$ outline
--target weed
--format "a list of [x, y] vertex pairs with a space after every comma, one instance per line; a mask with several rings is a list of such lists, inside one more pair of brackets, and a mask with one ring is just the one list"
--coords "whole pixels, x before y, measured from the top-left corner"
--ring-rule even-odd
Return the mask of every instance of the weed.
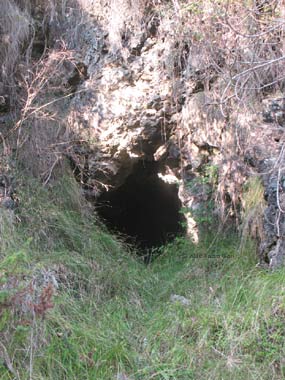
[[[76, 189], [76, 183], [64, 177], [56, 186], [42, 189], [35, 180], [19, 189], [20, 204], [18, 214], [21, 222], [15, 225], [14, 242], [7, 245], [3, 236], [3, 246], [10, 248], [2, 253], [0, 264], [1, 272], [1, 284], [0, 336], [2, 346], [0, 372], [1, 379], [7, 380], [18, 373], [20, 378], [59, 379], [113, 379], [120, 374], [137, 380], [156, 379], [177, 379], [181, 380], [201, 378], [231, 379], [281, 379], [284, 371], [283, 352], [285, 337], [282, 326], [284, 311], [284, 272], [267, 273], [254, 269], [252, 246], [248, 240], [245, 244], [243, 257], [238, 257], [238, 239], [236, 235], [214, 236], [206, 235], [197, 246], [183, 236], [158, 250], [158, 257], [147, 267], [130, 255], [129, 248], [101, 228]], [[185, 298], [187, 303], [174, 302], [174, 294]], [[41, 230], [41, 238], [36, 237]]]
[[260, 242], [263, 238], [263, 217], [266, 204], [264, 197], [264, 188], [260, 178], [258, 177], [252, 177], [245, 184], [242, 198], [243, 208], [243, 212], [242, 219], [243, 221], [241, 229], [242, 233], [241, 246], [241, 251], [243, 250], [243, 246], [245, 242], [248, 238], [253, 238]]

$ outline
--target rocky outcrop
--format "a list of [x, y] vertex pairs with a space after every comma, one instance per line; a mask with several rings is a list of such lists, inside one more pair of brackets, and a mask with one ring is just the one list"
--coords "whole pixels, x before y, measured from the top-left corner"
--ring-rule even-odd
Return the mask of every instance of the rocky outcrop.
[[[217, 165], [221, 157], [220, 153], [224, 142], [222, 133], [225, 123], [220, 113], [208, 106], [210, 99], [199, 87], [192, 76], [174, 75], [170, 55], [172, 40], [170, 21], [160, 25], [158, 29], [147, 24], [137, 40], [131, 38], [128, 43], [124, 41], [124, 50], [114, 52], [111, 48], [106, 54], [106, 46], [110, 46], [110, 36], [101, 35], [101, 41], [98, 45], [98, 50], [91, 55], [90, 49], [86, 49], [86, 54], [82, 59], [88, 67], [88, 78], [75, 94], [72, 103], [72, 110], [69, 116], [69, 124], [74, 134], [89, 143], [77, 149], [77, 166], [88, 168], [88, 175], [84, 184], [85, 190], [89, 197], [93, 195], [95, 199], [102, 192], [111, 187], [113, 189], [122, 185], [127, 177], [132, 171], [134, 164], [140, 160], [156, 161], [161, 163], [161, 178], [167, 182], [177, 183], [181, 200], [186, 208], [196, 208], [209, 197], [209, 188], [205, 184], [197, 185], [193, 194], [188, 182], [194, 179], [206, 164]], [[192, 229], [193, 238], [197, 239], [196, 224], [189, 214], [189, 233]], [[93, 41], [98, 30], [94, 28], [94, 37], [88, 28], [88, 40]]]
[[[268, 207], [263, 220], [263, 236], [260, 242], [260, 260], [275, 268], [284, 262], [283, 245], [283, 220], [285, 207], [283, 203], [284, 121], [284, 94], [259, 92], [259, 96], [248, 98], [249, 105], [240, 97], [239, 76], [229, 73], [233, 67], [232, 59], [238, 57], [241, 63], [250, 52], [247, 45], [238, 46], [231, 40], [231, 48], [224, 49], [233, 31], [225, 30], [230, 35], [224, 38], [222, 31], [223, 25], [214, 10], [209, 6], [205, 12], [205, 19], [199, 19], [201, 13], [191, 7], [183, 9], [177, 2], [173, 2], [173, 8], [151, 2], [147, 5], [139, 0], [97, 3], [90, 1], [81, 2], [70, 0], [69, 7], [59, 10], [51, 0], [49, 7], [41, 1], [30, 15], [27, 10], [22, 18], [25, 34], [17, 39], [16, 51], [18, 57], [20, 49], [28, 38], [30, 24], [35, 28], [35, 34], [26, 54], [34, 65], [34, 73], [20, 82], [22, 90], [31, 102], [24, 103], [22, 97], [19, 103], [29, 105], [29, 114], [24, 114], [24, 120], [29, 126], [30, 134], [21, 138], [28, 152], [32, 146], [39, 160], [45, 161], [39, 171], [44, 184], [48, 183], [57, 167], [67, 158], [86, 196], [94, 202], [103, 192], [122, 186], [139, 161], [157, 162], [160, 168], [159, 177], [167, 183], [176, 183], [185, 214], [189, 234], [195, 241], [199, 239], [199, 225], [218, 217], [222, 223], [231, 219], [238, 221], [244, 183], [250, 175], [259, 175], [263, 180]], [[9, 129], [12, 120], [9, 115], [12, 96], [8, 92], [3, 72], [0, 87], [0, 122]], [[235, 96], [239, 102], [236, 108], [225, 103]], [[199, 34], [199, 27], [205, 34], [211, 43], [206, 43]], [[183, 27], [190, 19], [196, 22], [195, 26]], [[19, 77], [23, 79], [24, 68], [18, 65]], [[49, 77], [43, 86], [39, 73]], [[254, 88], [254, 74], [246, 84]], [[227, 91], [230, 87], [236, 94], [226, 97]], [[9, 49], [4, 38], [2, 51]], [[0, 32], [7, 33], [8, 25]], [[12, 66], [16, 68], [16, 61], [11, 61]], [[25, 88], [24, 84], [36, 86]]]
[[[285, 160], [284, 153], [285, 145], [284, 134], [285, 118], [284, 97], [267, 99], [264, 103], [263, 113], [264, 129], [264, 142], [258, 146], [261, 157], [259, 160], [260, 165], [259, 170], [263, 179], [265, 188], [265, 198], [267, 205], [264, 214], [264, 218], [263, 222], [264, 230], [263, 238], [260, 243], [260, 257], [262, 262], [267, 262], [271, 268], [275, 269], [285, 265], [285, 176], [284, 169]], [[266, 150], [261, 148], [266, 144]]]
[[[189, 233], [196, 242], [199, 238], [198, 221], [209, 219], [209, 213], [217, 215], [222, 219], [226, 215], [236, 215], [242, 196], [244, 184], [249, 175], [260, 175], [263, 179], [268, 207], [265, 211], [263, 237], [259, 247], [260, 260], [275, 268], [284, 262], [283, 237], [284, 212], [282, 179], [284, 108], [284, 98], [266, 99], [261, 103], [256, 103], [255, 109], [242, 114], [233, 112], [230, 118], [225, 117], [215, 102], [215, 87], [220, 86], [216, 77], [211, 78], [211, 88], [206, 89], [201, 76], [202, 69], [199, 65], [199, 53], [189, 57], [191, 70], [180, 71], [178, 76], [174, 64], [176, 51], [169, 20], [160, 20], [160, 25], [153, 28], [151, 33], [148, 24], [136, 40], [130, 30], [131, 39], [124, 41], [124, 49], [115, 51], [111, 48], [110, 35], [103, 35], [97, 51], [92, 56], [89, 49], [83, 60], [88, 67], [88, 78], [72, 100], [72, 111], [69, 119], [73, 131], [88, 141], [88, 152], [82, 148], [81, 157], [84, 161], [81, 165], [89, 168], [85, 187], [86, 193], [96, 198], [102, 191], [122, 185], [138, 160], [154, 160], [161, 163], [161, 178], [178, 185], [180, 198], [184, 207]], [[216, 206], [209, 208], [209, 202], [213, 197], [213, 189], [216, 193]], [[206, 174], [205, 170], [212, 171], [212, 175]]]

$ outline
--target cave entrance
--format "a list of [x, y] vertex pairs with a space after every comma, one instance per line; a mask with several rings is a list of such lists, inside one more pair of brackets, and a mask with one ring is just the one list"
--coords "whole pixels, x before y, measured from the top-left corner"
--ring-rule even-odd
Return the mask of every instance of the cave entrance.
[[183, 224], [184, 218], [181, 212], [181, 203], [178, 197], [178, 189], [176, 185], [165, 183], [158, 175], [160, 165], [156, 162], [139, 161], [134, 167], [132, 173], [127, 178], [123, 185], [116, 189], [102, 194], [98, 200], [97, 205], [97, 212], [110, 230], [125, 235], [128, 242], [135, 243], [142, 252], [148, 251], [152, 248], [158, 247], [170, 241], [183, 233]]

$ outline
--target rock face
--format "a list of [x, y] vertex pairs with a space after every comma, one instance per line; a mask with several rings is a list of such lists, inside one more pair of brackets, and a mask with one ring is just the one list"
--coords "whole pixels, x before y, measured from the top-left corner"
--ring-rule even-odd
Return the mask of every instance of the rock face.
[[[171, 81], [166, 79], [161, 67], [159, 55], [163, 48], [153, 36], [139, 42], [142, 47], [141, 55], [129, 55], [129, 62], [125, 61], [120, 55], [107, 54], [97, 66], [91, 63], [92, 70], [89, 74], [89, 79], [84, 83], [83, 92], [75, 96], [70, 117], [73, 130], [82, 135], [86, 134], [87, 139], [95, 142], [98, 148], [96, 154], [89, 155], [89, 184], [93, 186], [92, 179], [100, 179], [104, 185], [119, 186], [131, 172], [133, 164], [141, 159], [152, 160], [159, 160], [168, 157], [174, 160], [179, 160], [179, 149], [174, 140], [170, 138], [176, 123], [173, 116], [177, 114], [176, 104], [172, 103], [171, 92]], [[132, 52], [134, 47], [130, 48]]]
[[[166, 182], [176, 183], [179, 188], [179, 196], [186, 209], [198, 209], [202, 203], [209, 199], [209, 185], [197, 182], [195, 189], [188, 185], [195, 178], [205, 165], [216, 166], [221, 159], [220, 153], [224, 143], [222, 133], [225, 123], [220, 113], [210, 106], [210, 111], [205, 108], [210, 99], [198, 85], [192, 74], [174, 72], [174, 57], [169, 56], [172, 47], [175, 43], [172, 33], [173, 23], [170, 19], [158, 25], [153, 14], [139, 23], [145, 27], [135, 39], [131, 29], [128, 41], [123, 40], [124, 32], [119, 42], [125, 46], [117, 51], [112, 44], [114, 39], [110, 34], [101, 36], [101, 42], [97, 44], [98, 49], [90, 54], [92, 41], [98, 41], [99, 29], [85, 30], [86, 55], [81, 58], [88, 67], [88, 78], [75, 94], [72, 103], [72, 111], [69, 116], [69, 126], [75, 134], [89, 143], [77, 150], [81, 168], [87, 168], [88, 175], [84, 184], [86, 195], [96, 197], [109, 188], [119, 188], [132, 172], [135, 164], [142, 160], [159, 162], [161, 167], [160, 177]], [[189, 232], [194, 240], [198, 240], [197, 224], [190, 214], [186, 212]]]
[[262, 180], [264, 188], [264, 199], [260, 199], [260, 203], [265, 202], [265, 206], [262, 218], [255, 228], [259, 230], [254, 233], [259, 242], [258, 251], [261, 264], [266, 265], [273, 269], [275, 269], [285, 264], [284, 238], [285, 234], [284, 214], [285, 208], [285, 203], [284, 162], [284, 104], [283, 97], [278, 94], [273, 98], [264, 99], [261, 105], [257, 106], [257, 111], [255, 115], [252, 119], [252, 125], [249, 133], [247, 137], [247, 147], [242, 158], [247, 166], [247, 175], [259, 176]]
[[[259, 252], [260, 260], [267, 263], [272, 267], [277, 267], [285, 262], [283, 235], [285, 231], [284, 219], [282, 163], [284, 159], [283, 147], [284, 101], [282, 94], [255, 103], [254, 110], [233, 111], [229, 118], [215, 102], [215, 94], [220, 85], [219, 78], [206, 76], [206, 71], [200, 51], [177, 42], [173, 19], [158, 17], [157, 12], [150, 10], [137, 12], [136, 18], [127, 2], [123, 2], [129, 25], [113, 16], [114, 28], [108, 26], [108, 11], [112, 16], [112, 7], [107, 9], [104, 16], [87, 25], [82, 31], [82, 46], [77, 51], [78, 59], [87, 68], [84, 80], [79, 83], [72, 99], [68, 121], [71, 131], [86, 143], [75, 147], [76, 164], [80, 169], [85, 193], [91, 199], [96, 199], [101, 193], [121, 187], [139, 161], [158, 162], [161, 169], [160, 178], [169, 183], [177, 183], [178, 193], [183, 206], [189, 236], [195, 241], [199, 241], [199, 223], [218, 217], [222, 219], [236, 215], [242, 199], [243, 185], [250, 175], [262, 175], [268, 207], [265, 212], [263, 224], [263, 237], [260, 242]], [[95, 9], [86, 7], [86, 12], [92, 15]], [[212, 205], [213, 197], [217, 203]]]
[[284, 98], [275, 98], [264, 102], [263, 119], [265, 123], [263, 127], [267, 129], [264, 141], [268, 148], [262, 151], [267, 153], [267, 157], [260, 160], [260, 169], [265, 187], [265, 198], [267, 202], [267, 207], [264, 213], [264, 237], [261, 242], [260, 247], [260, 254], [261, 260], [268, 262], [269, 266], [274, 269], [285, 265], [285, 180], [284, 165], [285, 161], [284, 152], [285, 146], [284, 135], [285, 115]]

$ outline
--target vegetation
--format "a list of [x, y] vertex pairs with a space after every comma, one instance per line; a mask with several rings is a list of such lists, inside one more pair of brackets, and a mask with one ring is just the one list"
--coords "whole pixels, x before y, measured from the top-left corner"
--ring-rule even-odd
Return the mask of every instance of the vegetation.
[[160, 249], [160, 256], [148, 267], [132, 255], [128, 247], [105, 231], [92, 216], [74, 181], [66, 178], [52, 188], [42, 189], [36, 182], [23, 186], [19, 192], [20, 206], [15, 215], [17, 222], [11, 223], [12, 215], [1, 209], [1, 252], [0, 271], [1, 275], [0, 310], [0, 379], [15, 379], [139, 379], [280, 379], [284, 377], [284, 334], [285, 296], [283, 284], [285, 277], [284, 271], [268, 273], [255, 267], [254, 245], [247, 243], [242, 256], [237, 256], [239, 246], [236, 235], [209, 236], [197, 246], [182, 238]]
[[[0, 90], [1, 112], [10, 112], [1, 132], [0, 170], [3, 175], [16, 172], [11, 156], [15, 153], [29, 174], [17, 176], [17, 197], [11, 192], [18, 206], [13, 210], [0, 206], [0, 380], [184, 380], [199, 379], [272, 380], [283, 379], [285, 374], [285, 303], [284, 270], [268, 272], [256, 265], [255, 245], [249, 238], [262, 239], [262, 219], [264, 211], [263, 188], [259, 178], [251, 178], [243, 189], [245, 173], [236, 165], [229, 165], [247, 151], [247, 132], [240, 119], [240, 114], [267, 96], [284, 90], [284, 1], [221, 1], [215, 0], [193, 1], [143, 1], [122, 2], [122, 8], [114, 2], [105, 10], [102, 1], [75, 0], [63, 1], [4, 0], [0, 28]], [[164, 33], [170, 48], [163, 53], [161, 69], [166, 71], [173, 82], [173, 101], [179, 103], [174, 90], [177, 82], [194, 84], [185, 97], [202, 91], [211, 95], [207, 110], [210, 119], [212, 108], [223, 118], [229, 133], [225, 139], [224, 171], [205, 156], [206, 163], [191, 184], [193, 192], [204, 196], [205, 208], [199, 213], [187, 208], [181, 212], [191, 211], [201, 224], [213, 226], [219, 197], [221, 203], [232, 203], [236, 212], [243, 192], [244, 221], [241, 236], [229, 231], [216, 233], [207, 227], [197, 246], [182, 236], [153, 252], [154, 260], [147, 266], [122, 239], [111, 235], [101, 224], [82, 195], [80, 188], [66, 167], [67, 158], [80, 171], [87, 171], [84, 160], [80, 160], [81, 146], [95, 144], [89, 135], [80, 135], [68, 130], [69, 102], [77, 90], [77, 85], [87, 78], [81, 59], [86, 42], [83, 37], [90, 24], [94, 28], [95, 20], [103, 31], [95, 45], [107, 54], [103, 44], [108, 35], [109, 53], [120, 56], [132, 30], [138, 35], [143, 34], [148, 26], [150, 35]], [[192, 134], [185, 114], [184, 134]], [[40, 177], [40, 183], [31, 177]]]

